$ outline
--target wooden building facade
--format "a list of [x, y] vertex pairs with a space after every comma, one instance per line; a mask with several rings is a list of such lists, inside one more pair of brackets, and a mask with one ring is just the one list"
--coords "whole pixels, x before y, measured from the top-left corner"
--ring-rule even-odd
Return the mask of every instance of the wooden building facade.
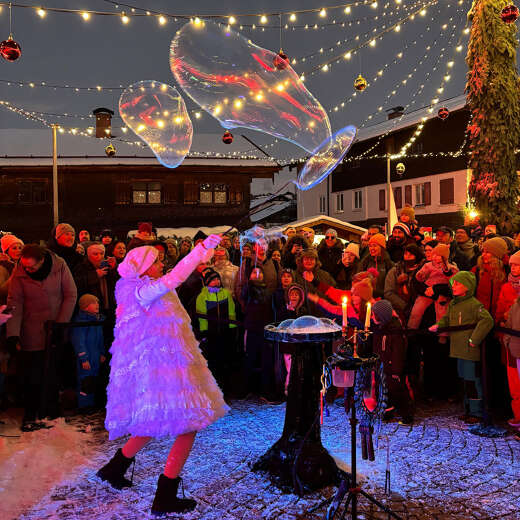
[[[152, 157], [119, 156], [115, 157], [59, 157], [58, 165], [59, 191], [59, 220], [73, 225], [76, 229], [87, 229], [94, 234], [105, 228], [110, 228], [118, 237], [124, 237], [129, 229], [135, 229], [139, 221], [151, 221], [155, 227], [167, 227], [235, 225], [248, 213], [250, 205], [250, 185], [253, 178], [272, 178], [280, 168], [273, 162], [254, 159], [201, 158], [188, 159], [178, 168], [171, 170], [162, 166]], [[14, 232], [26, 241], [47, 239], [53, 225], [52, 162], [50, 157], [8, 157], [0, 157], [0, 230]]]

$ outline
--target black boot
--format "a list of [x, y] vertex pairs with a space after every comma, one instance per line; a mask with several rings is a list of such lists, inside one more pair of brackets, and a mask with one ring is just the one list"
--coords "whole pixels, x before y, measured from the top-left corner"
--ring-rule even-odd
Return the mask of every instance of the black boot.
[[[158, 481], [156, 492], [151, 509], [152, 514], [156, 515], [160, 515], [164, 513], [178, 513], [192, 511], [196, 506], [196, 501], [192, 499], [182, 498], [177, 497], [178, 486], [181, 481], [180, 477], [173, 479], [168, 478], [163, 474], [161, 474]], [[184, 496], [184, 488], [183, 490], [183, 498]]]
[[103, 480], [109, 482], [112, 487], [119, 490], [125, 487], [132, 487], [132, 482], [123, 476], [131, 464], [135, 461], [135, 457], [131, 458], [128, 458], [124, 456], [121, 449], [119, 448], [111, 460], [97, 472], [97, 476]]

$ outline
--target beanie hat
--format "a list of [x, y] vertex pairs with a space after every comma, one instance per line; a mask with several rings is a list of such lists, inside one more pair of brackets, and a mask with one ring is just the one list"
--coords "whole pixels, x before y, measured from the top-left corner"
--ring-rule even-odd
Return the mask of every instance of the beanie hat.
[[349, 252], [355, 255], [358, 259], [360, 258], [359, 253], [359, 244], [358, 244], [354, 242], [350, 242], [346, 247], [344, 250], [344, 252]]
[[74, 229], [70, 224], [65, 223], [61, 223], [56, 226], [55, 233], [55, 238], [57, 239], [64, 234], [68, 232], [71, 232], [75, 234], [75, 230]]
[[415, 212], [412, 206], [406, 206], [404, 207], [403, 207], [400, 213], [400, 215], [407, 215], [410, 219], [411, 221], [415, 220]]
[[331, 228], [330, 228], [325, 232], [325, 236], [330, 235], [334, 236], [336, 239], [337, 235], [337, 231], [335, 229]]
[[507, 244], [502, 238], [498, 237], [494, 237], [487, 240], [483, 243], [483, 252], [487, 252], [499, 259], [502, 259], [507, 252]]
[[373, 290], [370, 278], [367, 277], [353, 284], [351, 289], [352, 295], [358, 295], [362, 300], [367, 301], [371, 300], [373, 296]]
[[23, 241], [15, 236], [11, 234], [7, 234], [2, 237], [0, 241], [1, 247], [3, 253], [6, 254], [10, 247], [15, 244], [17, 243], [21, 245], [23, 248], [24, 244]]
[[100, 236], [102, 238], [106, 236], [112, 236], [112, 230], [107, 228], [107, 229], [102, 230]]
[[313, 248], [305, 248], [300, 254], [301, 259], [302, 258], [305, 257], [311, 257], [316, 259], [317, 261], [318, 259], [318, 255], [317, 251]]
[[383, 324], [387, 324], [392, 319], [393, 311], [391, 303], [387, 300], [383, 299], [378, 301], [373, 304], [372, 309], [373, 314], [377, 316], [378, 320]]
[[401, 229], [405, 235], [405, 236], [410, 237], [411, 237], [411, 232], [409, 227], [405, 223], [399, 222], [394, 225], [393, 229]]
[[138, 226], [138, 232], [141, 233], [147, 233], [151, 234], [153, 230], [152, 227], [152, 223], [150, 222], [140, 222]]
[[380, 246], [381, 247], [386, 249], [386, 240], [383, 234], [379, 233], [377, 233], [371, 237], [369, 241], [369, 245], [374, 243]]
[[437, 255], [442, 257], [447, 261], [448, 261], [450, 252], [450, 248], [448, 245], [440, 243], [432, 249], [431, 253], [433, 258], [433, 255]]
[[462, 230], [466, 233], [469, 238], [471, 238], [472, 234], [472, 231], [470, 227], [468, 226], [460, 226], [456, 228], [456, 231], [461, 230]]
[[516, 265], [520, 265], [520, 251], [518, 251], [509, 258], [509, 265], [515, 264]]
[[425, 256], [422, 248], [417, 245], [418, 244], [412, 243], [405, 246], [405, 250], [414, 256], [417, 262], [419, 262], [423, 260]]
[[211, 268], [209, 268], [203, 270], [202, 275], [203, 284], [207, 287], [212, 280], [217, 279], [221, 280], [221, 278], [218, 272]]
[[140, 246], [129, 251], [124, 260], [118, 265], [118, 272], [122, 278], [135, 279], [144, 273], [154, 263], [158, 256], [159, 252], [154, 246]]
[[98, 298], [95, 296], [91, 294], [85, 294], [79, 298], [78, 305], [81, 311], [82, 310], [86, 310], [89, 305], [99, 302]]

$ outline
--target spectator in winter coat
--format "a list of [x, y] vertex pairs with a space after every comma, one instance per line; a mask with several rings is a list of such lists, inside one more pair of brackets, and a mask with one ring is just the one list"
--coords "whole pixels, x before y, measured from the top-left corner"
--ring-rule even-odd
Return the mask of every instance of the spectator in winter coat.
[[178, 248], [176, 241], [172, 238], [167, 238], [165, 242], [167, 249], [165, 260], [165, 272], [168, 273], [176, 265], [177, 261], [179, 255]]
[[[77, 391], [78, 407], [80, 412], [87, 413], [101, 402], [96, 403], [96, 393], [99, 401], [99, 396], [101, 383], [99, 379], [100, 367], [106, 360], [106, 351], [104, 343], [103, 330], [101, 326], [71, 328], [70, 337], [77, 359]], [[78, 301], [79, 310], [74, 321], [81, 322], [101, 322], [104, 318], [99, 313], [99, 300], [95, 295], [85, 294]]]
[[309, 246], [306, 240], [302, 237], [297, 235], [289, 238], [282, 251], [282, 267], [291, 269], [296, 270], [296, 258], [303, 250], [308, 248]]
[[113, 241], [114, 240], [114, 236], [112, 230], [107, 228], [101, 231], [100, 238], [101, 243], [107, 248]]
[[[297, 258], [297, 269], [295, 275], [295, 283], [303, 287], [307, 297], [310, 293], [320, 293], [318, 286], [322, 283], [332, 287], [336, 286], [334, 279], [325, 271], [321, 267], [316, 250], [312, 248], [308, 248], [301, 253]], [[304, 306], [308, 314], [315, 315], [318, 311], [313, 302], [306, 299]]]
[[141, 222], [138, 226], [138, 231], [128, 244], [127, 251], [129, 251], [137, 247], [148, 245], [154, 240], [152, 222]]
[[47, 244], [48, 249], [57, 255], [64, 259], [71, 272], [72, 272], [77, 265], [83, 261], [84, 257], [77, 250], [75, 242], [75, 231], [73, 227], [66, 223], [60, 223], [52, 230], [51, 237]]
[[[449, 280], [458, 270], [456, 266], [448, 263], [449, 253], [449, 247], [444, 244], [438, 244], [432, 251], [432, 261], [424, 264], [415, 275], [417, 281], [424, 283], [428, 286], [423, 295], [419, 295], [413, 304], [408, 323], [408, 327], [412, 329], [418, 329], [425, 311], [434, 302], [435, 290], [435, 286], [447, 285]], [[435, 304], [436, 317], [437, 321], [441, 318], [446, 309], [438, 303], [441, 303], [437, 300]]]
[[3, 255], [0, 259], [0, 304], [6, 304], [9, 285], [10, 277], [20, 258], [22, 249], [24, 245], [22, 240], [11, 234], [7, 234], [2, 237], [0, 242]]
[[79, 231], [78, 238], [79, 243], [83, 245], [83, 243], [92, 241], [91, 240], [91, 239], [89, 231], [85, 229], [83, 229]]
[[280, 277], [279, 286], [272, 295], [273, 322], [280, 322], [291, 317], [287, 312], [287, 292], [290, 286], [294, 285], [294, 275], [292, 270], [284, 268], [280, 273]]
[[368, 269], [373, 268], [377, 271], [378, 275], [375, 282], [374, 295], [377, 299], [383, 297], [386, 275], [394, 265], [386, 249], [386, 241], [384, 236], [379, 233], [375, 233], [369, 240], [369, 254], [362, 259], [361, 264], [361, 271], [368, 271]]
[[[45, 347], [46, 343], [45, 324], [49, 320], [61, 323], [70, 321], [76, 302], [77, 293], [75, 284], [69, 269], [64, 260], [41, 246], [34, 244], [24, 246], [19, 264], [14, 270], [9, 290], [8, 305], [12, 309], [12, 317], [7, 323], [7, 339], [9, 347], [20, 351], [25, 403], [25, 413], [22, 426], [31, 430], [38, 415], [41, 419], [47, 416], [56, 417], [59, 413], [58, 406], [57, 349], [51, 349], [46, 370], [44, 371]], [[46, 392], [42, 404], [42, 394], [44, 379], [46, 383]]]
[[111, 323], [115, 320], [115, 310], [116, 306], [115, 297], [115, 285], [118, 279], [115, 268], [117, 264], [114, 256], [105, 260], [105, 247], [99, 243], [92, 243], [87, 250], [87, 258], [73, 270], [73, 274], [79, 298], [84, 294], [91, 294], [97, 297], [100, 304], [101, 311]]
[[425, 289], [424, 284], [418, 281], [415, 276], [417, 272], [421, 267], [424, 259], [424, 255], [420, 247], [414, 243], [406, 246], [404, 251], [403, 260], [399, 262], [391, 269], [386, 277], [384, 295], [386, 300], [390, 302], [394, 311], [398, 314], [403, 323], [407, 323], [411, 309], [418, 295], [423, 294]]
[[461, 267], [459, 265], [467, 265], [467, 259], [463, 252], [458, 248], [457, 243], [453, 239], [454, 234], [452, 229], [446, 226], [440, 226], [435, 232], [436, 239], [438, 243], [447, 245], [450, 249], [449, 257], [448, 262], [455, 264], [461, 271]]
[[240, 266], [241, 256], [240, 238], [237, 234], [233, 239], [232, 242], [232, 246], [229, 253], [230, 254], [230, 258], [229, 259], [232, 263], [232, 264], [236, 266]]
[[410, 231], [410, 235], [416, 244], [421, 244], [424, 239], [423, 233], [420, 233], [419, 227], [415, 218], [415, 213], [414, 208], [406, 204], [401, 210], [399, 218], [399, 222], [400, 222], [406, 225]]
[[471, 231], [469, 227], [465, 226], [461, 226], [456, 229], [455, 237], [456, 247], [456, 263], [459, 270], [471, 270], [476, 265], [478, 257], [481, 254], [478, 247], [471, 238]]
[[318, 257], [321, 263], [322, 269], [326, 271], [335, 279], [336, 279], [341, 267], [341, 261], [343, 250], [343, 244], [337, 235], [337, 231], [330, 227], [325, 234], [325, 238], [320, 243], [317, 249], [318, 253]]
[[311, 248], [315, 247], [314, 245], [315, 233], [314, 229], [311, 227], [301, 227], [302, 235], [305, 239]]
[[335, 278], [338, 289], [347, 290], [351, 290], [352, 280], [354, 275], [359, 272], [360, 268], [359, 250], [359, 244], [354, 242], [350, 242], [343, 251], [339, 270]]
[[107, 257], [114, 257], [118, 266], [124, 259], [127, 251], [125, 241], [114, 240], [106, 250]]
[[[512, 401], [512, 406], [514, 415], [512, 419], [508, 421], [510, 425], [520, 431], [520, 396], [518, 383], [520, 380], [520, 338], [515, 336], [505, 335], [503, 339], [505, 345], [508, 351], [508, 358], [509, 362], [508, 369], [508, 378], [510, 386]], [[510, 309], [506, 323], [506, 327], [520, 332], [520, 299], [517, 299]], [[512, 364], [516, 364], [516, 380], [510, 374], [513, 370]], [[511, 385], [513, 382], [513, 388]]]
[[180, 242], [179, 247], [179, 251], [178, 262], [187, 255], [191, 251], [192, 247], [192, 241], [190, 237], [184, 237]]
[[[393, 408], [401, 418], [400, 424], [413, 424], [413, 406], [406, 382], [406, 375], [405, 368], [407, 356], [407, 337], [398, 333], [403, 331], [402, 323], [393, 311], [391, 303], [386, 300], [380, 300], [375, 302], [372, 308], [373, 334], [372, 348], [374, 353], [378, 355], [383, 365], [389, 397], [388, 408]], [[381, 328], [395, 333], [388, 334], [380, 333]]]
[[228, 379], [234, 351], [233, 346], [236, 341], [234, 334], [236, 323], [229, 323], [229, 320], [236, 321], [235, 305], [230, 291], [223, 287], [219, 272], [210, 268], [203, 271], [203, 280], [204, 286], [196, 300], [196, 309], [199, 326], [199, 335], [201, 339], [201, 349], [208, 362], [209, 367], [221, 389], [227, 394], [230, 385]]
[[[511, 318], [512, 308], [520, 296], [520, 251], [510, 257], [509, 261], [510, 273], [508, 276], [508, 281], [502, 285], [496, 312], [496, 321], [499, 325], [520, 330], [518, 320], [518, 316]], [[520, 427], [520, 380], [518, 376], [518, 359], [520, 355], [515, 355], [516, 351], [515, 347], [520, 345], [519, 339], [512, 336], [503, 336], [502, 341], [506, 348], [507, 368], [507, 376], [511, 401], [511, 406], [513, 413], [513, 418], [508, 422], [514, 427]], [[518, 312], [516, 307], [514, 312]]]
[[405, 224], [400, 221], [393, 226], [392, 234], [388, 239], [386, 248], [391, 260], [395, 263], [401, 261], [403, 258], [405, 246], [412, 243], [416, 244], [415, 240], [411, 236], [410, 228]]
[[214, 270], [220, 275], [222, 286], [232, 294], [234, 294], [236, 279], [239, 267], [234, 265], [230, 262], [228, 250], [219, 246], [215, 249], [212, 261]]
[[469, 423], [478, 422], [482, 416], [483, 407], [482, 402], [483, 395], [479, 363], [480, 359], [480, 344], [486, 337], [493, 327], [494, 322], [490, 314], [474, 296], [476, 285], [475, 274], [465, 271], [460, 271], [449, 280], [454, 298], [450, 303], [447, 312], [436, 325], [430, 328], [433, 332], [442, 327], [477, 324], [473, 329], [450, 332], [450, 356], [458, 359], [458, 373], [464, 384], [464, 415], [462, 419]]

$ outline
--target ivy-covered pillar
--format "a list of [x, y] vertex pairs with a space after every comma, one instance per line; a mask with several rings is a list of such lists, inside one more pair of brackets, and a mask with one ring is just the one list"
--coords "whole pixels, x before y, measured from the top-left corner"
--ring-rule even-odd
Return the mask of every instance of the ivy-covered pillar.
[[506, 18], [501, 12], [511, 4], [505, 0], [475, 0], [469, 13], [471, 24], [471, 33], [466, 60], [469, 69], [466, 87], [468, 105], [473, 116], [469, 127], [470, 157], [468, 167], [473, 171], [469, 187], [469, 198], [479, 213], [482, 224], [495, 223], [502, 233], [508, 233], [516, 226], [519, 191], [519, 184], [516, 169], [515, 149], [519, 147], [520, 129], [520, 105], [519, 94], [520, 84], [516, 67], [517, 31], [514, 14]]

